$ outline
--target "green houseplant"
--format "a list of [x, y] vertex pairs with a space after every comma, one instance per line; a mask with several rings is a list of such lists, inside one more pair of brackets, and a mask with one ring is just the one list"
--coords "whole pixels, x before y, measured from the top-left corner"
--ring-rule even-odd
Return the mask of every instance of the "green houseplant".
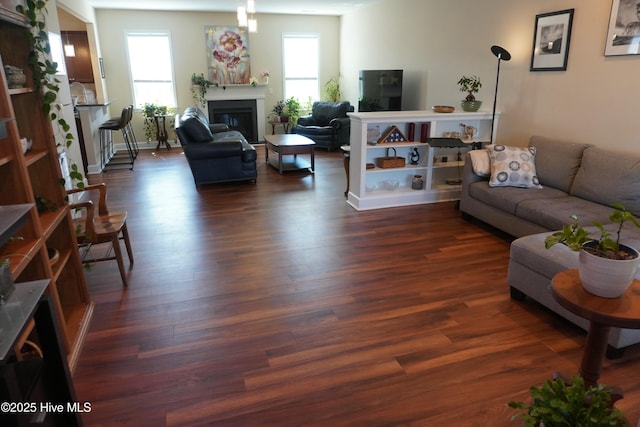
[[281, 121], [282, 116], [283, 118], [283, 113], [285, 108], [285, 104], [283, 100], [278, 100], [280, 101], [277, 101], [272, 110], [271, 117], [272, 115], [273, 121]]
[[619, 397], [608, 388], [602, 385], [586, 388], [584, 379], [578, 376], [574, 376], [569, 383], [564, 379], [559, 377], [552, 380], [548, 380], [540, 387], [530, 387], [530, 394], [532, 399], [531, 403], [512, 401], [507, 404], [512, 408], [526, 411], [511, 416], [511, 421], [517, 420], [524, 421], [526, 427], [536, 427], [542, 425], [546, 427], [603, 427], [607, 426], [616, 427], [628, 426], [628, 422], [621, 411], [612, 406]]
[[[146, 138], [149, 143], [155, 136], [155, 116], [166, 116], [167, 114], [171, 114], [175, 112], [174, 108], [170, 108], [166, 106], [154, 104], [155, 103], [145, 103], [142, 108], [141, 111], [143, 118], [143, 124]], [[169, 122], [173, 125], [173, 119]]]
[[293, 96], [284, 101], [285, 107], [283, 113], [289, 120], [291, 126], [295, 126], [295, 124], [300, 115], [301, 103]]
[[324, 84], [324, 93], [323, 100], [333, 102], [337, 102], [341, 101], [342, 94], [339, 81], [336, 77], [332, 77]]
[[210, 86], [214, 85], [214, 83], [209, 81], [205, 78], [202, 72], [199, 76], [193, 73], [191, 77], [191, 83], [192, 85], [190, 89], [193, 98], [203, 109], [206, 105], [206, 101], [205, 97], [207, 91]]
[[630, 222], [640, 229], [640, 222], [621, 204], [612, 204], [614, 210], [609, 219], [613, 224], [617, 224], [615, 235], [608, 232], [602, 224], [598, 222], [592, 223], [600, 232], [599, 238], [591, 237], [592, 233], [580, 226], [577, 214], [571, 216], [573, 223], [565, 226], [560, 230], [546, 237], [544, 246], [548, 249], [559, 243], [563, 243], [573, 251], [579, 251], [579, 263], [578, 268], [581, 281], [586, 290], [596, 295], [608, 298], [614, 298], [620, 296], [631, 284], [635, 275], [640, 258], [640, 254], [635, 249], [620, 243], [621, 233], [625, 223]]
[[479, 76], [472, 75], [474, 76], [463, 76], [459, 79], [457, 83], [461, 92], [467, 92], [467, 95], [463, 101], [461, 101], [461, 106], [464, 111], [473, 112], [478, 111], [483, 101], [476, 100], [475, 93], [477, 93], [482, 86]]

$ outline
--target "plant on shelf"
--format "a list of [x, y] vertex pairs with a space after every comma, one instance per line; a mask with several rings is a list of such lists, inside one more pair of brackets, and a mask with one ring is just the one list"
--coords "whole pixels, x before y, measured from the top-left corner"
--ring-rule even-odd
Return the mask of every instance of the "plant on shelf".
[[199, 76], [193, 73], [191, 77], [191, 83], [192, 85], [190, 89], [193, 98], [202, 108], [206, 107], [206, 100], [205, 96], [207, 91], [210, 86], [214, 85], [214, 83], [209, 81], [205, 78], [202, 72]]
[[[29, 28], [28, 35], [32, 49], [29, 56], [29, 64], [32, 70], [34, 87], [38, 90], [42, 90], [43, 96], [42, 110], [56, 126], [55, 132], [64, 139], [65, 148], [69, 148], [74, 140], [74, 136], [70, 131], [71, 127], [61, 114], [62, 104], [58, 97], [61, 82], [56, 76], [58, 64], [51, 60], [51, 48], [48, 35], [46, 21], [47, 10], [46, 6], [48, 0], [27, 0], [22, 4], [16, 5], [16, 11], [25, 17]], [[78, 170], [77, 164], [72, 163], [70, 176], [77, 188], [84, 188], [84, 177]], [[64, 185], [64, 178], [61, 183]]]
[[524, 421], [526, 427], [536, 427], [542, 425], [546, 427], [567, 426], [600, 427], [607, 426], [616, 427], [629, 425], [622, 412], [612, 405], [621, 397], [608, 387], [601, 385], [585, 387], [584, 379], [578, 376], [574, 376], [569, 383], [565, 379], [558, 377], [547, 381], [540, 387], [530, 387], [530, 394], [533, 402], [529, 403], [518, 401], [512, 401], [508, 404], [510, 408], [526, 410], [510, 417], [512, 421], [517, 420]]
[[[573, 223], [563, 226], [562, 230], [553, 233], [545, 238], [545, 247], [548, 249], [559, 243], [563, 243], [572, 250], [580, 252], [580, 260], [578, 267], [582, 283], [588, 291], [597, 295], [610, 298], [618, 296], [626, 290], [633, 280], [640, 256], [637, 250], [620, 243], [622, 229], [625, 222], [630, 222], [640, 229], [640, 223], [621, 203], [611, 204], [614, 210], [609, 219], [612, 224], [617, 224], [614, 239], [612, 234], [599, 222], [594, 221], [593, 225], [598, 229], [600, 235], [598, 239], [591, 237], [592, 233], [579, 225], [578, 215], [571, 215]], [[597, 284], [602, 280], [598, 277], [607, 277], [607, 284]], [[606, 275], [592, 278], [591, 273]], [[612, 268], [611, 272], [599, 270]]]
[[467, 92], [467, 95], [463, 101], [461, 101], [461, 106], [464, 111], [476, 111], [480, 108], [482, 101], [476, 100], [475, 93], [477, 93], [482, 86], [481, 82], [478, 76], [473, 75], [469, 77], [467, 76], [463, 76], [459, 79], [457, 83], [461, 92]]
[[332, 77], [324, 84], [324, 93], [323, 100], [333, 102], [337, 102], [341, 101], [342, 94], [339, 81], [336, 77]]

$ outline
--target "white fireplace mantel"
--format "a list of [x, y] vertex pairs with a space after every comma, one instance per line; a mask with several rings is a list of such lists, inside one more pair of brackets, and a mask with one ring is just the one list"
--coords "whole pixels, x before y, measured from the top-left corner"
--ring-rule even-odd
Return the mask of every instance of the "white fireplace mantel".
[[[227, 85], [211, 86], [207, 91], [205, 97], [206, 101], [237, 100], [256, 100], [256, 105], [258, 140], [262, 142], [264, 139], [266, 124], [265, 101], [265, 84], [259, 84], [255, 86], [248, 84], [233, 84]], [[209, 113], [207, 110], [207, 117]]]

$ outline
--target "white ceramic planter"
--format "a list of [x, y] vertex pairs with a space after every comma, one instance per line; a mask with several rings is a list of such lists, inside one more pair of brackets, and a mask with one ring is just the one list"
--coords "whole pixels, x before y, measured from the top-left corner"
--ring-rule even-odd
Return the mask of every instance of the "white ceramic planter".
[[587, 291], [595, 295], [606, 298], [616, 298], [622, 295], [629, 287], [633, 281], [640, 261], [640, 255], [637, 250], [624, 245], [619, 245], [636, 254], [635, 258], [631, 260], [614, 260], [602, 258], [591, 254], [582, 249], [579, 251], [579, 276], [583, 286]]

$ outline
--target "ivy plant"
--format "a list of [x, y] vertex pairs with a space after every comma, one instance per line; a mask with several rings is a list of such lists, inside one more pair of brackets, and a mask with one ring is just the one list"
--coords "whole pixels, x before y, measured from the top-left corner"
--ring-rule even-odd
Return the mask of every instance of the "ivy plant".
[[215, 85], [213, 82], [209, 81], [205, 78], [202, 72], [199, 76], [193, 73], [191, 79], [191, 83], [192, 85], [190, 89], [193, 99], [200, 104], [200, 106], [204, 108], [206, 105], [206, 100], [205, 96], [207, 91], [210, 86]]
[[[29, 56], [29, 64], [32, 70], [34, 86], [36, 90], [41, 90], [43, 94], [42, 110], [50, 119], [56, 128], [56, 134], [63, 136], [65, 148], [69, 148], [74, 140], [74, 136], [70, 131], [71, 127], [61, 114], [62, 105], [58, 97], [60, 81], [55, 77], [57, 70], [57, 64], [51, 60], [51, 48], [46, 28], [47, 6], [48, 0], [25, 0], [24, 5], [20, 4], [15, 10], [26, 18], [29, 28], [28, 36], [32, 47]], [[75, 163], [71, 165], [70, 178], [76, 182], [76, 188], [84, 188], [84, 176], [78, 171], [78, 166]], [[64, 185], [64, 178], [61, 183]]]

